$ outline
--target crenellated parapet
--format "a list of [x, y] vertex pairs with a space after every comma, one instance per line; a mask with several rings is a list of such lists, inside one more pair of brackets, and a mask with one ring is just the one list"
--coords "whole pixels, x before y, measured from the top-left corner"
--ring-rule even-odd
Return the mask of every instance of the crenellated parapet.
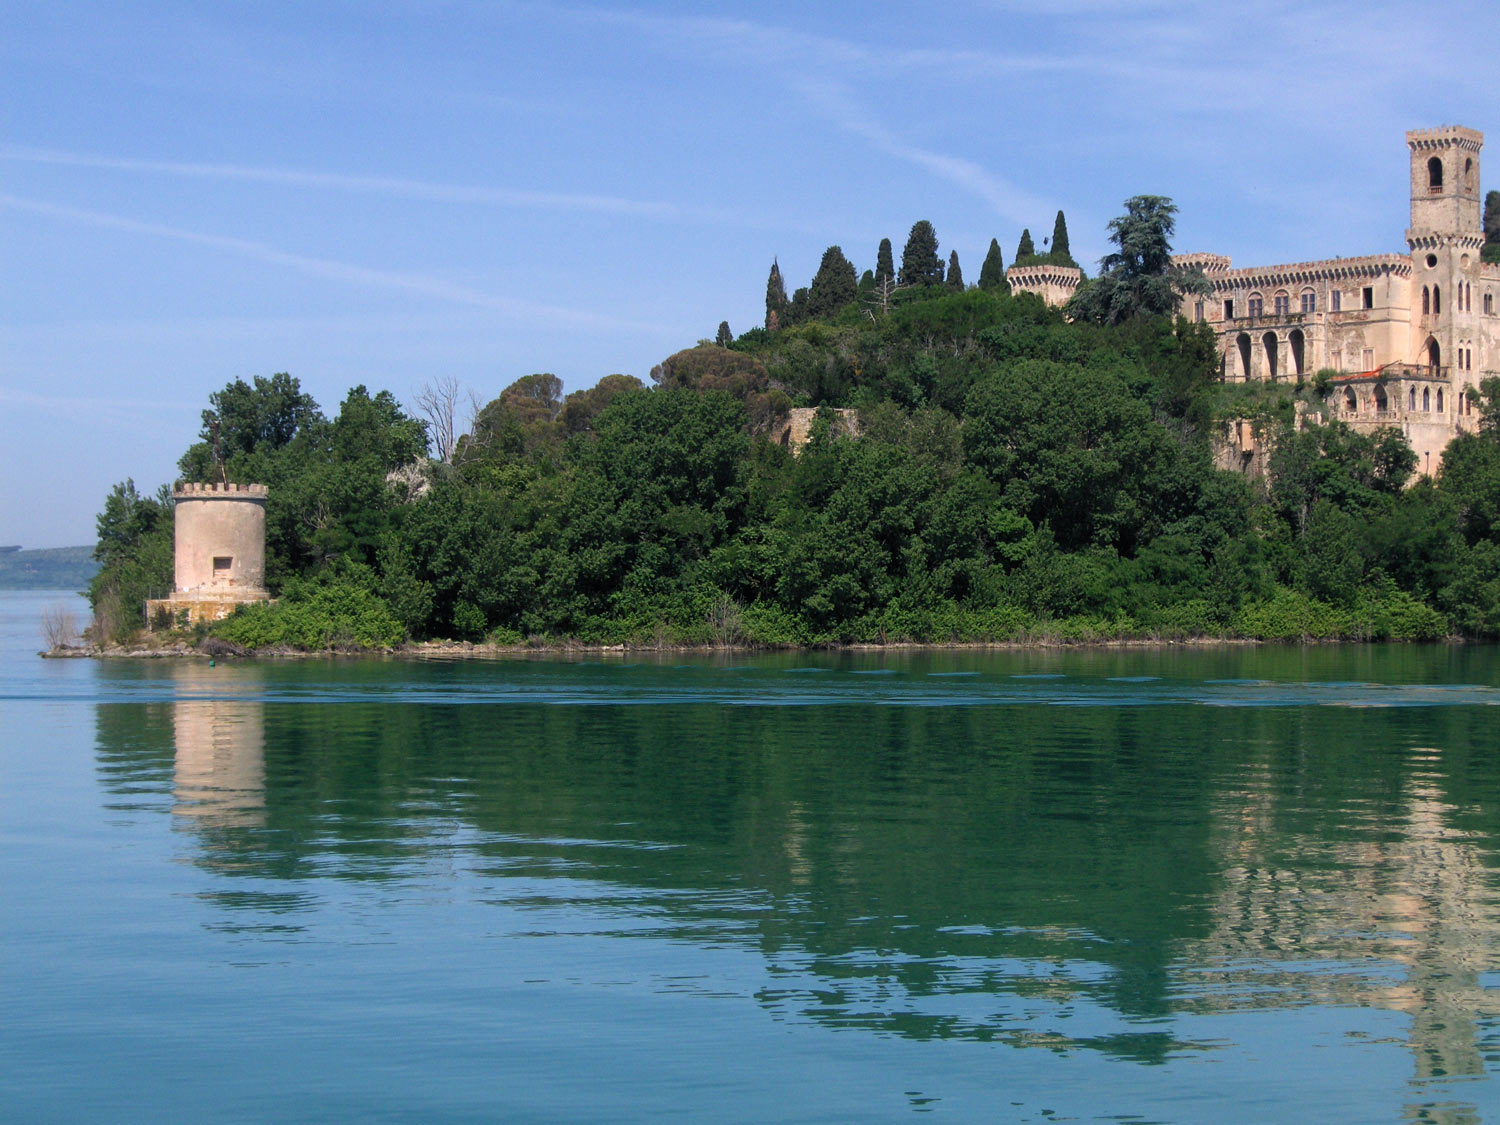
[[1081, 284], [1082, 272], [1078, 268], [1049, 264], [1040, 264], [1012, 268], [1005, 274], [1012, 292], [1029, 292], [1039, 294], [1048, 305], [1058, 306], [1066, 304]]
[[[1213, 271], [1205, 270], [1205, 275], [1215, 290], [1222, 290], [1369, 279], [1387, 276], [1411, 277], [1412, 263], [1406, 255], [1382, 254]], [[1186, 255], [1174, 260], [1188, 265], [1183, 259], [1201, 257], [1206, 255]]]
[[1407, 145], [1414, 151], [1422, 151], [1455, 148], [1476, 153], [1482, 149], [1484, 138], [1482, 132], [1467, 127], [1443, 125], [1427, 129], [1408, 131], [1406, 135]]
[[268, 485], [255, 483], [178, 482], [173, 488], [173, 498], [179, 500], [208, 499], [241, 499], [264, 500], [268, 497]]

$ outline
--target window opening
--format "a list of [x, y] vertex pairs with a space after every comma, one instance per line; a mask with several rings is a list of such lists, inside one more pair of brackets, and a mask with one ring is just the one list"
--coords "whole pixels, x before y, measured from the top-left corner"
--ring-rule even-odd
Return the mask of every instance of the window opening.
[[1309, 290], [1301, 293], [1301, 310], [1303, 314], [1313, 314], [1316, 310], [1316, 295], [1313, 291]]
[[1443, 171], [1442, 162], [1439, 157], [1434, 156], [1427, 162], [1429, 191], [1441, 191], [1443, 184]]
[[1252, 318], [1256, 318], [1263, 315], [1263, 299], [1259, 294], [1251, 296], [1248, 300], [1248, 315]]
[[1365, 287], [1363, 290], [1363, 308], [1369, 310], [1374, 308], [1374, 291], [1373, 287]]

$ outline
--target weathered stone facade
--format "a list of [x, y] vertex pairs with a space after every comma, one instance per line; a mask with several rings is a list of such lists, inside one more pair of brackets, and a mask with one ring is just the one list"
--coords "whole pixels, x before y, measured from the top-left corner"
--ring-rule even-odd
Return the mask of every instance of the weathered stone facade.
[[269, 599], [264, 583], [265, 535], [265, 508], [269, 488], [261, 484], [188, 484], [179, 484], [174, 490], [175, 585], [170, 597], [147, 602], [148, 621], [155, 619], [163, 609], [177, 622], [195, 623], [223, 619], [239, 604]]
[[[1390, 424], [1400, 427], [1417, 454], [1420, 471], [1435, 472], [1450, 438], [1477, 425], [1466, 390], [1500, 371], [1500, 265], [1482, 263], [1480, 162], [1483, 134], [1457, 125], [1409, 132], [1410, 225], [1405, 234], [1407, 252], [1235, 269], [1228, 258], [1212, 254], [1184, 254], [1175, 260], [1202, 268], [1213, 293], [1183, 299], [1182, 315], [1211, 325], [1219, 337], [1222, 377], [1230, 381], [1303, 379], [1324, 369], [1333, 372], [1330, 414], [1365, 432]], [[1019, 288], [1038, 290], [1052, 303], [1061, 304], [1073, 291], [1064, 285], [1035, 283], [1024, 277]]]
[[[772, 441], [796, 453], [809, 441], [813, 424], [817, 417], [820, 408], [793, 408], [778, 421], [773, 424], [768, 435]], [[849, 436], [858, 436], [860, 429], [857, 413], [850, 408], [824, 408], [834, 415], [830, 425], [840, 433]]]

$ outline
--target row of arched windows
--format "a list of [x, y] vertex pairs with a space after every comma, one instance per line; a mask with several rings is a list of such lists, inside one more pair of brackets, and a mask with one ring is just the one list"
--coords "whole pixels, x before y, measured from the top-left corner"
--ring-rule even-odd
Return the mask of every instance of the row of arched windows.
[[[1440, 192], [1444, 184], [1444, 177], [1443, 164], [1440, 157], [1434, 156], [1427, 161], [1428, 183], [1429, 191], [1435, 193]], [[1473, 173], [1474, 165], [1472, 157], [1465, 159], [1464, 174], [1464, 180], [1471, 188], [1473, 185]]]
[[[1430, 388], [1423, 388], [1421, 395], [1421, 411], [1430, 413], [1432, 409], [1432, 394]], [[1409, 390], [1408, 410], [1412, 412], [1417, 411], [1418, 407], [1417, 389], [1412, 386]], [[1440, 386], [1436, 391], [1436, 410], [1440, 413], [1444, 411], [1444, 391]]]
[[[1422, 292], [1422, 316], [1441, 315], [1441, 287], [1437, 286], [1428, 287], [1424, 286]], [[1472, 285], [1466, 281], [1458, 285], [1458, 311], [1472, 312]], [[1484, 300], [1484, 308], [1487, 313], [1493, 313], [1493, 295], [1486, 294]]]

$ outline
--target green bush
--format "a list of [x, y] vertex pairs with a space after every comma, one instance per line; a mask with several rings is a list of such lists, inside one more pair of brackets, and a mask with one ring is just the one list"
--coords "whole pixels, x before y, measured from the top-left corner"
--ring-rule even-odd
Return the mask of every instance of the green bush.
[[339, 648], [387, 649], [404, 642], [407, 634], [385, 601], [365, 587], [349, 581], [336, 581], [324, 584], [289, 584], [289, 591], [279, 602], [241, 607], [212, 630], [216, 636], [251, 649], [288, 648], [311, 651]]

